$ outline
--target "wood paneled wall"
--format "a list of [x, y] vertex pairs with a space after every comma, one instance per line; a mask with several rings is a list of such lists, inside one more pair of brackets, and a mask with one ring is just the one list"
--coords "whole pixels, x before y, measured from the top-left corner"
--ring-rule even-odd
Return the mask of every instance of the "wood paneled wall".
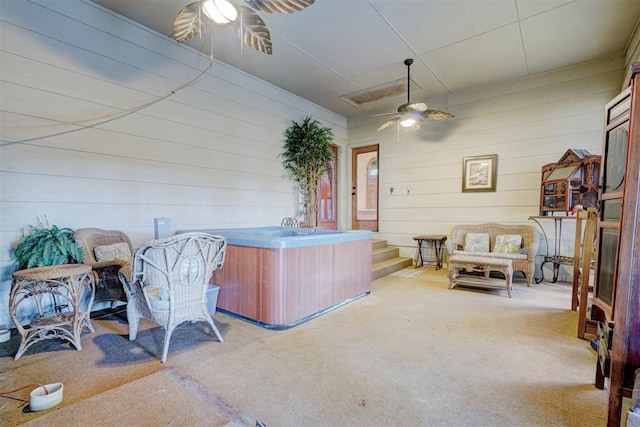
[[[92, 227], [123, 230], [136, 245], [154, 237], [153, 218], [170, 217], [174, 230], [279, 225], [282, 218], [295, 214], [297, 195], [292, 182], [285, 177], [280, 158], [283, 131], [294, 120], [299, 121], [309, 114], [334, 130], [338, 147], [346, 145], [346, 119], [216, 60], [209, 70], [210, 58], [85, 0], [46, 1], [46, 0], [3, 2], [0, 20], [0, 190], [0, 269], [0, 306], [7, 306], [11, 268], [10, 248], [22, 228], [46, 217], [49, 223], [73, 228]], [[0, 310], [0, 329], [10, 324], [6, 310]], [[176, 90], [204, 71], [204, 75], [191, 86]], [[343, 176], [347, 167], [342, 161], [337, 172]], [[166, 96], [163, 100], [137, 111], [142, 106]]]
[[[568, 148], [585, 148], [593, 154], [601, 154], [602, 117], [604, 105], [619, 89], [623, 75], [623, 54], [618, 54], [605, 59], [499, 84], [481, 87], [423, 100], [418, 93], [414, 95], [414, 102], [424, 101], [432, 108], [453, 112], [456, 117], [448, 121], [426, 123], [418, 134], [401, 131], [399, 139], [396, 129], [376, 133], [377, 127], [383, 119], [379, 117], [363, 116], [349, 119], [349, 143], [350, 147], [380, 143], [380, 160], [379, 167], [380, 189], [379, 235], [393, 245], [401, 246], [405, 255], [412, 256], [416, 248], [412, 236], [428, 233], [448, 235], [455, 224], [493, 222], [516, 223], [526, 222], [529, 216], [538, 214], [541, 165], [557, 161]], [[463, 156], [498, 154], [497, 192], [461, 193]], [[566, 249], [573, 254], [573, 229], [562, 234], [567, 237]], [[391, 186], [396, 188], [392, 195], [388, 190]], [[553, 239], [553, 229], [546, 233]]]

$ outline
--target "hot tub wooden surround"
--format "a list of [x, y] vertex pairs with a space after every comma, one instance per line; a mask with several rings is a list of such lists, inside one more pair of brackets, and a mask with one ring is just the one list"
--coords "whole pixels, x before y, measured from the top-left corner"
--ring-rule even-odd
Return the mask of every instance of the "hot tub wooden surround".
[[269, 328], [284, 329], [298, 324], [370, 292], [371, 282], [372, 241], [370, 237], [359, 240], [322, 244], [311, 246], [280, 248], [251, 247], [228, 244], [224, 266], [213, 274], [211, 282], [220, 286], [218, 308]]

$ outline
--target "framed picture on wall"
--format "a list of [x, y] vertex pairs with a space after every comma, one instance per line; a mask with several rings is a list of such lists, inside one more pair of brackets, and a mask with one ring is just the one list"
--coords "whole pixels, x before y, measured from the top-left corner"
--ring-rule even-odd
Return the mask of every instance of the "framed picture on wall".
[[496, 192], [497, 164], [497, 154], [477, 156], [463, 157], [462, 192]]

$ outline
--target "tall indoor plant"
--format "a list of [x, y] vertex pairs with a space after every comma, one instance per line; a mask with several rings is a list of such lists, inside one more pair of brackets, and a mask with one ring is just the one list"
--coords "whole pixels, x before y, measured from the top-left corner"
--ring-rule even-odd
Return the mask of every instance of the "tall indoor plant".
[[327, 127], [323, 127], [320, 122], [308, 116], [300, 124], [292, 120], [292, 125], [284, 131], [284, 143], [282, 156], [284, 168], [298, 184], [303, 198], [303, 208], [305, 227], [317, 227], [317, 193], [320, 180], [327, 169], [329, 163], [333, 158], [331, 147], [334, 137], [332, 130]]

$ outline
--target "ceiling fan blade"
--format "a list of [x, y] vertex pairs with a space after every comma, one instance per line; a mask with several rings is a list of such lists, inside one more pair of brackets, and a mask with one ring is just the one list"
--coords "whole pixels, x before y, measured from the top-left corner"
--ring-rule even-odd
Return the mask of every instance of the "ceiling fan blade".
[[394, 112], [389, 112], [387, 113], [379, 113], [371, 115], [373, 116], [388, 116], [393, 115], [400, 116], [398, 113]]
[[432, 120], [440, 120], [449, 119], [455, 117], [453, 114], [447, 112], [436, 110], [429, 109], [425, 111], [422, 115], [424, 118]]
[[174, 21], [172, 37], [179, 43], [182, 43], [205, 31], [207, 27], [212, 21], [208, 18], [206, 14], [200, 11], [201, 3], [199, 2], [195, 2], [186, 6], [179, 12]]
[[393, 119], [392, 119], [382, 124], [377, 130], [378, 131], [380, 131], [386, 129], [395, 125], [399, 123], [400, 119], [400, 117], [398, 117]]
[[405, 109], [409, 109], [422, 112], [427, 111], [428, 108], [426, 104], [424, 103], [412, 103], [405, 106]]
[[305, 8], [313, 4], [316, 0], [245, 0], [248, 5], [255, 9], [269, 13], [275, 13], [288, 14], [303, 10]]
[[239, 6], [240, 12], [240, 19], [238, 19], [234, 25], [236, 26], [236, 32], [244, 44], [255, 49], [260, 52], [270, 55], [273, 51], [270, 37], [270, 33], [261, 17], [253, 10], [247, 7]]

